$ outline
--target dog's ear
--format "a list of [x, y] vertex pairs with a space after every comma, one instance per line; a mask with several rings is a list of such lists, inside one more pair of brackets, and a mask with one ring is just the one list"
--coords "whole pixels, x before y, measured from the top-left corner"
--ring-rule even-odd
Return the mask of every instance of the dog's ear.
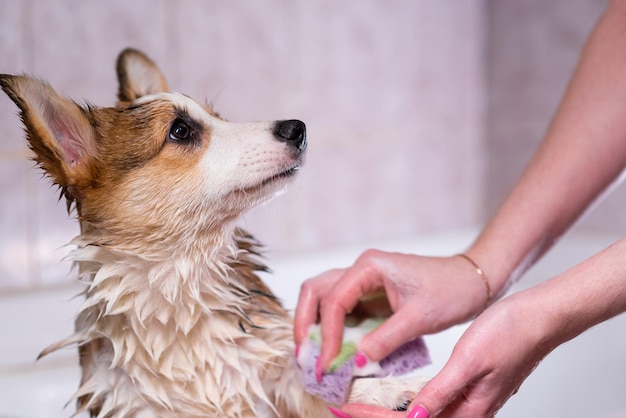
[[122, 102], [130, 102], [145, 95], [168, 91], [168, 86], [164, 76], [158, 67], [153, 61], [140, 51], [129, 48], [122, 51], [118, 57], [116, 66], [119, 85], [118, 99]]
[[89, 181], [90, 167], [96, 152], [95, 131], [89, 120], [88, 111], [82, 108], [74, 102], [61, 96], [48, 84], [42, 81], [26, 76], [0, 75], [0, 86], [17, 105], [21, 111], [20, 115], [24, 124], [30, 148], [35, 152], [35, 160], [56, 183], [63, 188], [68, 198], [77, 197], [67, 195], [68, 190], [72, 190], [82, 182]]

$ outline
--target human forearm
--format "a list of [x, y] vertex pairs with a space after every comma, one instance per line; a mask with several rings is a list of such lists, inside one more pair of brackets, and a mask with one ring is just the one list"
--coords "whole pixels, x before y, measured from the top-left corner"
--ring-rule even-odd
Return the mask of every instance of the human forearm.
[[626, 237], [616, 243], [565, 272], [520, 294], [525, 300], [532, 301], [532, 310], [538, 313], [536, 318], [528, 318], [534, 322], [544, 324], [542, 332], [546, 342], [554, 347], [577, 336], [591, 327], [626, 311], [626, 265], [623, 261], [626, 250]]
[[488, 274], [496, 293], [541, 256], [580, 216], [619, 175], [626, 162], [626, 56], [623, 52], [626, 41], [626, 2], [619, 0], [611, 4], [584, 48], [581, 58], [567, 91], [542, 144], [517, 184], [475, 243], [468, 251]]
[[525, 379], [554, 348], [575, 337], [596, 324], [626, 311], [626, 265], [622, 262], [626, 247], [626, 237], [595, 256], [540, 285], [518, 292], [499, 301], [481, 315], [471, 324], [457, 343], [449, 360], [442, 370], [423, 388], [409, 408], [414, 408], [422, 404], [433, 416], [460, 417], [492, 417], [518, 389]]

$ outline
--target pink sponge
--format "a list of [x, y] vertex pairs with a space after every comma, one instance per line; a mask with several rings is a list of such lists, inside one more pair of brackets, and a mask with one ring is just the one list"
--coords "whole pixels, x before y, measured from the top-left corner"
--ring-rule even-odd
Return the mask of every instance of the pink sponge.
[[299, 350], [297, 357], [297, 363], [301, 370], [301, 381], [306, 391], [323, 399], [330, 404], [341, 405], [346, 401], [353, 379], [360, 377], [380, 377], [394, 375], [402, 375], [424, 366], [430, 364], [430, 358], [425, 344], [422, 338], [415, 339], [403, 345], [378, 363], [369, 362], [361, 367], [357, 367], [355, 359], [358, 345], [362, 337], [382, 323], [382, 320], [369, 319], [363, 322], [356, 327], [347, 327], [344, 332], [344, 337], [340, 353], [333, 362], [328, 373], [323, 374], [322, 379], [318, 382], [315, 369], [315, 365], [320, 353], [321, 333], [319, 325], [313, 325], [309, 330], [308, 337]]

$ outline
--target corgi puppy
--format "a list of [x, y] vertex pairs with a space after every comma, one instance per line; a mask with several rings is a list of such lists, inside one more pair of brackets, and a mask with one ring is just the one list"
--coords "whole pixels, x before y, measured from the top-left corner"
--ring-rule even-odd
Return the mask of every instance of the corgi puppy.
[[[266, 268], [258, 259], [257, 240], [235, 225], [242, 212], [277, 195], [293, 180], [303, 163], [307, 145], [305, 124], [297, 120], [245, 123], [229, 123], [208, 107], [182, 94], [170, 91], [164, 77], [153, 61], [137, 50], [125, 49], [117, 59], [118, 101], [115, 107], [80, 106], [56, 93], [47, 83], [24, 75], [0, 75], [0, 86], [19, 107], [34, 160], [60, 189], [69, 207], [76, 208], [81, 234], [73, 240], [74, 250], [69, 254], [85, 287], [83, 304], [76, 320], [74, 335], [44, 350], [42, 356], [69, 344], [78, 347], [82, 376], [76, 395], [77, 411], [101, 418], [312, 417], [331, 416], [323, 402], [305, 392], [300, 383], [298, 368], [294, 366], [291, 317], [256, 274]], [[394, 407], [411, 398], [423, 383], [388, 379], [356, 379], [349, 400], [373, 403], [383, 400], [384, 406]]]

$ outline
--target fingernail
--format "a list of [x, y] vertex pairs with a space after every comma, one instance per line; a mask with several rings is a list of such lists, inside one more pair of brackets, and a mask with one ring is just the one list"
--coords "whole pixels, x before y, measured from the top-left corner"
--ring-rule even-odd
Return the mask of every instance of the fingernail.
[[428, 410], [424, 407], [420, 405], [418, 405], [412, 410], [410, 412], [407, 417], [408, 418], [429, 418], [430, 416]]
[[295, 350], [295, 355], [297, 359], [299, 356], [300, 349], [300, 345], [296, 345]]
[[339, 418], [351, 418], [351, 417], [343, 412], [331, 407], [328, 407], [328, 410], [334, 415]]
[[356, 366], [360, 368], [364, 367], [367, 363], [367, 357], [361, 352], [357, 352], [354, 359], [355, 361]]
[[315, 368], [315, 373], [318, 384], [319, 383], [322, 381], [322, 373], [321, 360], [322, 360], [321, 356], [319, 356], [316, 361]]

